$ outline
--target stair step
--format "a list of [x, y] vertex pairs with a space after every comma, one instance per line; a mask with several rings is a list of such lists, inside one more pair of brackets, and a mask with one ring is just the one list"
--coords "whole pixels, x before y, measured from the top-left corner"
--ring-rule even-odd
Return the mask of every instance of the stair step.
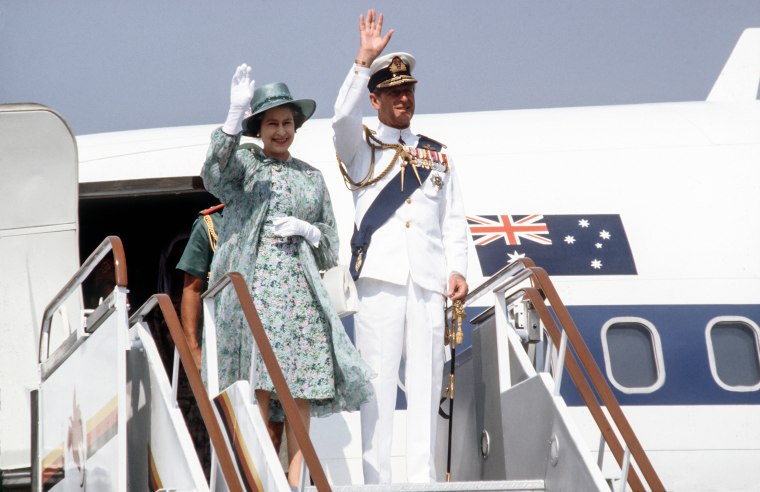
[[[440, 482], [424, 484], [411, 483], [378, 485], [345, 485], [332, 487], [333, 492], [439, 492], [460, 491], [521, 492], [541, 492], [545, 490], [544, 480], [506, 480], [507, 481], [451, 482]], [[315, 486], [305, 487], [305, 492], [316, 492]]]

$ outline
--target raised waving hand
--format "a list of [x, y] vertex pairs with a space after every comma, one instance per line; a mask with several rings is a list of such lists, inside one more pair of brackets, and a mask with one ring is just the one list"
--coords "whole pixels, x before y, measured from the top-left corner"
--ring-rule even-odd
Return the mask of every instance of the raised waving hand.
[[242, 131], [242, 121], [244, 120], [246, 112], [250, 110], [250, 103], [254, 93], [255, 81], [250, 78], [251, 71], [251, 67], [246, 64], [241, 64], [236, 69], [231, 82], [230, 95], [230, 106], [227, 118], [222, 128], [223, 131], [229, 135], [236, 135]]
[[357, 55], [356, 62], [360, 65], [368, 67], [382, 52], [390, 41], [392, 34], [396, 31], [393, 29], [388, 30], [385, 35], [382, 34], [383, 14], [377, 14], [374, 9], [369, 9], [366, 18], [360, 14], [359, 24], [360, 42], [359, 51]]

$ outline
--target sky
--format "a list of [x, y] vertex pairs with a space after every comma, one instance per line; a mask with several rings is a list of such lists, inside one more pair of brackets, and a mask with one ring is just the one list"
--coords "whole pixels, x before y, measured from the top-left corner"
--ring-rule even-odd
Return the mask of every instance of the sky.
[[358, 17], [372, 7], [385, 14], [385, 27], [396, 30], [386, 51], [408, 51], [417, 57], [417, 113], [428, 113], [704, 100], [744, 28], [760, 26], [760, 0], [389, 0], [375, 3], [355, 0], [0, 0], [0, 103], [38, 102], [61, 113], [77, 135], [142, 128], [221, 123], [227, 114], [230, 79], [238, 63], [250, 63], [258, 85], [284, 80], [295, 97], [317, 100], [316, 117], [330, 118], [336, 94], [358, 51]]

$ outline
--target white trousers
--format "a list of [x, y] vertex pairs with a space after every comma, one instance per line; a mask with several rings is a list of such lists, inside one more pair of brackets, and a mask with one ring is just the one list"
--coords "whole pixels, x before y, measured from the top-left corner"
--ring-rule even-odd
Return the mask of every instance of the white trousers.
[[356, 345], [363, 358], [378, 376], [371, 380], [377, 398], [361, 406], [364, 484], [391, 483], [391, 450], [399, 368], [403, 356], [405, 363], [404, 380], [407, 401], [406, 464], [408, 482], [433, 482], [436, 478], [434, 459], [437, 419], [441, 389], [444, 358], [443, 334], [444, 328], [444, 299], [442, 295], [423, 289], [409, 279], [406, 285], [402, 286], [372, 279], [361, 279], [356, 283], [361, 306], [355, 317]]

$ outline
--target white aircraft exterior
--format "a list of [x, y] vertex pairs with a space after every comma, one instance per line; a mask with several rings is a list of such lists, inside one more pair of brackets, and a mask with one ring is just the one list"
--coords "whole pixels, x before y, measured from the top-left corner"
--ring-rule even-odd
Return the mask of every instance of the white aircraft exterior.
[[[760, 490], [760, 255], [760, 100], [760, 29], [746, 30], [706, 101], [654, 104], [425, 115], [414, 116], [414, 129], [445, 143], [455, 162], [470, 224], [468, 284], [475, 288], [510, 260], [528, 255], [547, 270], [668, 490]], [[105, 235], [121, 236], [130, 268], [130, 300], [135, 308], [160, 288], [172, 289], [172, 247], [180, 244], [198, 210], [216, 202], [203, 189], [198, 176], [215, 124], [79, 136], [75, 145], [54, 144], [74, 166], [62, 167], [60, 154], [39, 157], [51, 166], [18, 168], [14, 162], [44, 134], [38, 131], [30, 138], [15, 134], [15, 153], [0, 152], [0, 162], [5, 174], [0, 198], [7, 212], [0, 221], [0, 261], [3, 266], [0, 332], [0, 471], [29, 466], [29, 391], [39, 383], [37, 358], [42, 310]], [[347, 263], [354, 203], [339, 173], [332, 144], [330, 120], [310, 120], [297, 134], [291, 153], [320, 169], [328, 183], [341, 236], [341, 258]], [[335, 484], [361, 483], [358, 419], [353, 413], [313, 422], [312, 437], [329, 476]], [[593, 230], [601, 255], [612, 242], [623, 245], [624, 264], [594, 257], [568, 270], [563, 253], [546, 253], [545, 265], [533, 255], [535, 248], [556, 249], [581, 241], [581, 236], [555, 233], [567, 222], [592, 231], [597, 221], [611, 219], [616, 229]], [[597, 452], [599, 434], [575, 391], [563, 384], [562, 394], [591, 455]], [[78, 321], [79, 300], [69, 307], [70, 324], [59, 327], [51, 343], [65, 339]], [[336, 447], [330, 437], [335, 428], [350, 428], [346, 441]], [[638, 366], [625, 357], [627, 349], [649, 358]], [[484, 308], [477, 300], [466, 308], [470, 319]], [[403, 474], [403, 459], [394, 456], [395, 473]], [[403, 438], [403, 409], [395, 434]]]

